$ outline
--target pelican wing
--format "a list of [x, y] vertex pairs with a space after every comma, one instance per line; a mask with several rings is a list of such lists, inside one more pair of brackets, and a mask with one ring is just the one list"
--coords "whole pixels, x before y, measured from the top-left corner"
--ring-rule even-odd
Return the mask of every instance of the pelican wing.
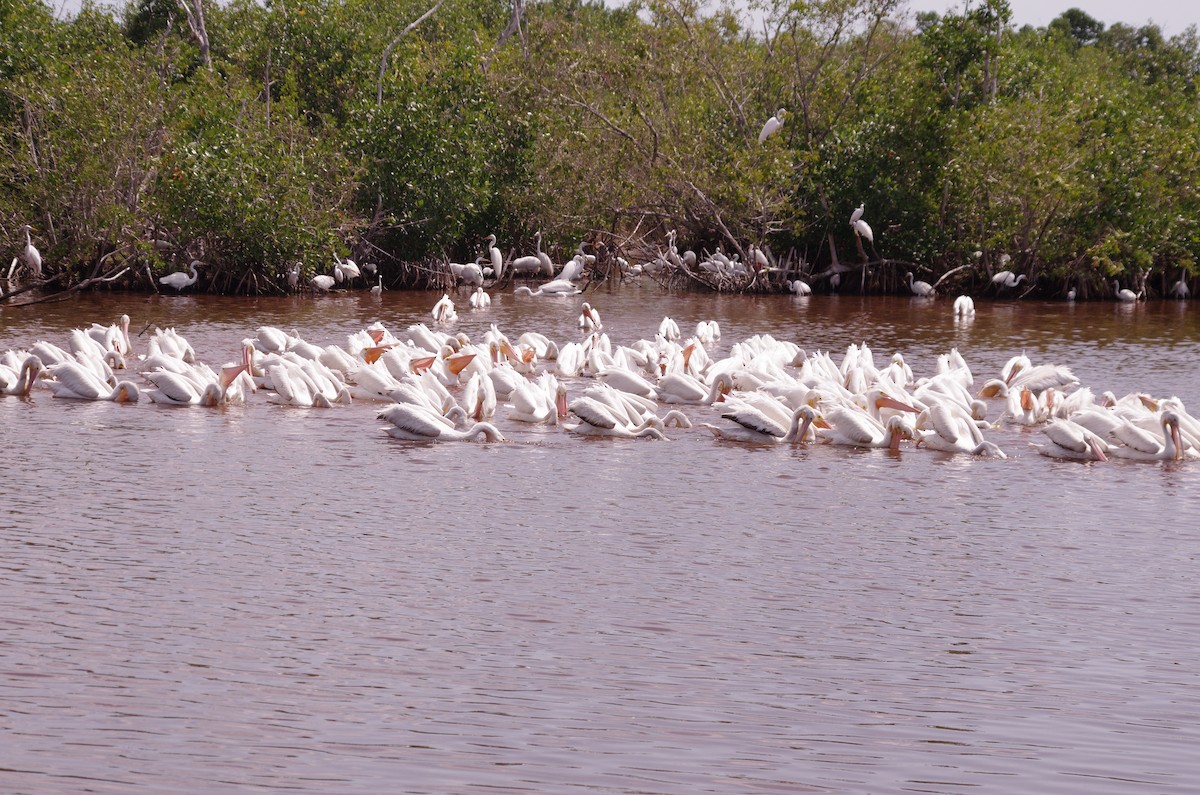
[[787, 434], [788, 429], [784, 427], [757, 408], [748, 404], [743, 403], [728, 411], [724, 412], [721, 416], [738, 424], [750, 430], [766, 435], [781, 438]]
[[421, 438], [432, 439], [439, 438], [448, 427], [445, 423], [439, 421], [428, 411], [411, 404], [396, 404], [378, 412], [377, 417], [386, 420], [412, 438]]
[[626, 424], [619, 421], [615, 415], [601, 402], [590, 397], [582, 396], [572, 401], [568, 409], [584, 422], [595, 427], [613, 430], [619, 423], [623, 428]]

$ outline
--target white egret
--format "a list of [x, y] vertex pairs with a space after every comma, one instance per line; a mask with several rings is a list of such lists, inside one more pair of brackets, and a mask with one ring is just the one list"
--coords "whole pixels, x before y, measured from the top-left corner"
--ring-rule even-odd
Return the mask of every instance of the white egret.
[[771, 136], [779, 131], [783, 126], [787, 113], [786, 109], [780, 107], [773, 116], [769, 117], [763, 126], [758, 137], [759, 144], [763, 143]]
[[927, 282], [920, 280], [914, 281], [913, 273], [911, 271], [906, 274], [908, 285], [914, 296], [921, 297], [934, 297], [936, 292], [933, 286]]
[[25, 232], [26, 240], [26, 245], [22, 253], [22, 257], [34, 278], [40, 279], [42, 274], [42, 258], [39, 251], [33, 243], [31, 237], [31, 227], [27, 224], [19, 228]]
[[1127, 288], [1121, 288], [1117, 279], [1113, 279], [1114, 295], [1120, 302], [1130, 303], [1138, 301], [1138, 295]]
[[198, 279], [197, 267], [203, 264], [198, 260], [192, 260], [189, 266], [189, 273], [185, 273], [181, 271], [172, 273], [159, 278], [159, 282], [164, 285], [174, 288], [178, 293], [184, 288], [193, 285]]

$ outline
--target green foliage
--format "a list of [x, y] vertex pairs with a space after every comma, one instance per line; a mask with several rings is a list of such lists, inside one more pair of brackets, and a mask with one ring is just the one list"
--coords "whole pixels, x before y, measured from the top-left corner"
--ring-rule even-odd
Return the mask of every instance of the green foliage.
[[364, 166], [364, 182], [359, 197], [360, 206], [369, 207], [379, 203], [386, 217], [377, 221], [379, 241], [401, 258], [416, 259], [440, 253], [466, 237], [480, 237], [502, 212], [498, 201], [502, 190], [519, 170], [522, 142], [528, 133], [526, 119], [509, 116], [497, 103], [480, 68], [480, 55], [472, 47], [450, 48], [415, 43], [406, 53], [401, 53], [384, 86], [384, 103], [378, 106], [375, 97], [366, 97], [353, 108], [346, 130], [348, 151]]
[[[931, 275], [977, 261], [966, 277], [983, 284], [1002, 253], [1031, 274], [1094, 283], [1138, 279], [1145, 271], [1194, 273], [1200, 258], [1200, 45], [1194, 29], [1169, 39], [1155, 26], [1108, 25], [1072, 8], [1044, 28], [1013, 30], [1006, 0], [981, 0], [949, 14], [919, 14], [914, 29], [904, 26], [899, 0], [761, 0], [753, 29], [734, 6], [643, 0], [618, 8], [574, 0], [544, 0], [524, 6], [519, 25], [509, 26], [515, 6], [495, 0], [449, 0], [419, 26], [405, 29], [431, 7], [425, 0], [242, 0], [205, 6], [213, 68], [204, 65], [183, 11], [175, 0], [134, 0], [115, 13], [87, 4], [74, 18], [56, 20], [45, 2], [0, 0], [0, 224], [11, 247], [19, 224], [32, 223], [49, 273], [73, 282], [115, 265], [131, 265], [126, 283], [147, 287], [147, 274], [199, 257], [208, 263], [202, 283], [214, 290], [275, 291], [294, 262], [323, 272], [333, 252], [375, 246], [386, 263], [471, 254], [490, 231], [519, 248], [539, 229], [559, 257], [600, 232], [649, 253], [674, 229], [685, 248], [742, 250], [752, 242], [805, 256], [813, 268], [861, 259], [847, 216], [861, 202], [875, 231], [875, 248], [861, 255], [918, 266]], [[780, 107], [789, 111], [783, 129], [760, 145], [758, 129]], [[149, 245], [151, 238], [175, 241], [170, 251]]]

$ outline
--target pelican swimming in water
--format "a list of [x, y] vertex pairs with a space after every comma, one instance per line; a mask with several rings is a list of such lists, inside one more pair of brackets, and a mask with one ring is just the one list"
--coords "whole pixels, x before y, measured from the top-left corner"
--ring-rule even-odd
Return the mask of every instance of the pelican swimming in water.
[[119, 381], [114, 387], [100, 379], [91, 369], [77, 362], [68, 361], [49, 367], [49, 373], [54, 379], [48, 383], [55, 397], [61, 398], [126, 403], [136, 403], [140, 396], [140, 392], [136, 384], [129, 381]]
[[750, 404], [741, 403], [721, 414], [722, 418], [732, 421], [734, 426], [715, 426], [707, 423], [703, 425], [718, 439], [737, 442], [766, 444], [789, 443], [796, 443], [812, 440], [808, 430], [818, 421], [817, 411], [808, 405], [801, 406], [792, 412], [789, 426], [785, 428], [772, 417]]
[[899, 449], [901, 440], [914, 438], [913, 428], [905, 419], [898, 415], [889, 417], [885, 424], [874, 418], [864, 411], [842, 407], [836, 407], [825, 414], [826, 419], [832, 427], [818, 429], [817, 433], [823, 440], [833, 444], [860, 447]]
[[28, 396], [34, 383], [42, 372], [46, 369], [41, 359], [36, 354], [28, 354], [16, 370], [0, 363], [0, 394], [11, 396]]
[[503, 434], [490, 422], [478, 422], [465, 430], [457, 430], [442, 417], [429, 410], [412, 404], [399, 403], [378, 412], [377, 418], [385, 420], [392, 425], [384, 430], [395, 439], [419, 441], [469, 441], [481, 435], [487, 442], [496, 442], [505, 441]]
[[1034, 445], [1040, 454], [1044, 456], [1074, 460], [1099, 461], [1103, 462], [1108, 460], [1107, 453], [1110, 446], [1096, 434], [1071, 420], [1054, 418], [1041, 429], [1049, 441], [1048, 445]]

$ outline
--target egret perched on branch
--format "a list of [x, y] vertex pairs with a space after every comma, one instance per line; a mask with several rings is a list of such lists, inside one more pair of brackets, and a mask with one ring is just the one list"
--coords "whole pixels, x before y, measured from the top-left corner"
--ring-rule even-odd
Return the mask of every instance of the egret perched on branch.
[[784, 123], [788, 111], [783, 108], [779, 108], [774, 115], [768, 118], [761, 130], [758, 139], [759, 144], [764, 143], [766, 139], [780, 130]]
[[197, 266], [204, 264], [197, 260], [192, 260], [189, 266], [190, 275], [181, 271], [172, 273], [159, 278], [159, 282], [164, 285], [174, 288], [178, 293], [184, 288], [193, 285], [198, 279]]
[[873, 233], [870, 226], [862, 217], [864, 210], [864, 205], [860, 204], [853, 212], [850, 219], [850, 225], [857, 235], [866, 239], [869, 243], [873, 243]]

